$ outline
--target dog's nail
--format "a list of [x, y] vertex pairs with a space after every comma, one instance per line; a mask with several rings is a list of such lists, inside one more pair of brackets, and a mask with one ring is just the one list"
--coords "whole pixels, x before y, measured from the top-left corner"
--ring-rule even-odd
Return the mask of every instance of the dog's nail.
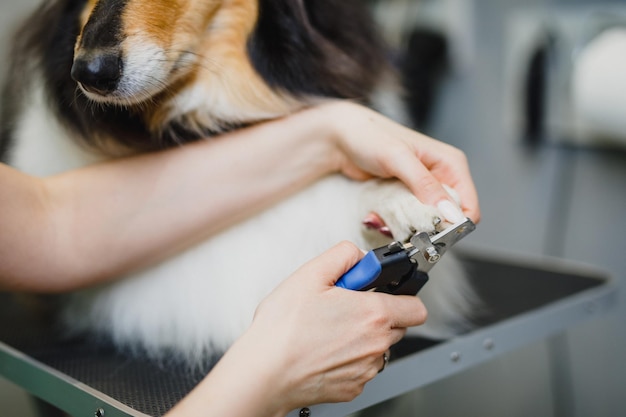
[[441, 200], [437, 205], [438, 210], [445, 220], [451, 223], [457, 223], [461, 221], [465, 218], [463, 214], [460, 209], [448, 200]]

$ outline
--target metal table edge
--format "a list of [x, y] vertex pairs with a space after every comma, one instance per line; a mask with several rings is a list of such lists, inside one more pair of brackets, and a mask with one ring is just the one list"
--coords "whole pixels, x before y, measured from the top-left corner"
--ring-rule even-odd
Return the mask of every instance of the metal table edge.
[[[323, 404], [309, 407], [311, 417], [344, 416], [408, 392], [485, 362], [503, 354], [557, 334], [576, 324], [610, 313], [618, 303], [618, 284], [608, 280], [603, 286], [592, 288], [519, 315], [455, 338], [415, 354], [391, 362], [382, 373], [368, 383], [359, 397], [349, 403]], [[293, 410], [287, 417], [299, 417], [299, 410]]]
[[60, 372], [55, 369], [40, 362], [1, 342], [0, 343], [0, 375], [8, 380], [21, 387], [36, 397], [71, 415], [85, 415], [85, 410], [92, 410], [92, 415], [102, 414], [108, 417], [150, 417], [124, 404]]

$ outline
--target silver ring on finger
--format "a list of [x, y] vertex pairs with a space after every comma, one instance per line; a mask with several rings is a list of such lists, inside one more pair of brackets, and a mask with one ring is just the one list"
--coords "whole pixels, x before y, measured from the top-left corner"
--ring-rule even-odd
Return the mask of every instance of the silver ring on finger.
[[388, 363], [389, 362], [390, 352], [388, 349], [383, 355], [383, 364], [381, 368], [379, 369], [378, 373], [381, 373], [386, 367]]

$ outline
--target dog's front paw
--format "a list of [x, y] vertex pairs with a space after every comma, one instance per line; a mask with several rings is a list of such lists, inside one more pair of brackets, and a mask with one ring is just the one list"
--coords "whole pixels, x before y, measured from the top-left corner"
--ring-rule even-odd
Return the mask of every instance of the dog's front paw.
[[363, 220], [368, 231], [365, 236], [371, 241], [380, 241], [380, 236], [385, 235], [402, 242], [407, 241], [415, 232], [422, 232], [433, 233], [439, 230], [442, 222], [439, 212], [436, 208], [422, 203], [399, 181], [374, 181], [365, 191], [365, 208], [371, 213]]

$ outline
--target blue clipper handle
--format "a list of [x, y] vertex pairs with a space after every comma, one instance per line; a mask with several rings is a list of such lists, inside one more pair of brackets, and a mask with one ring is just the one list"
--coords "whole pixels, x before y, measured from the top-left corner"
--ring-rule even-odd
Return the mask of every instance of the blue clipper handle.
[[355, 290], [359, 290], [366, 287], [375, 281], [382, 271], [382, 266], [374, 251], [369, 251], [363, 258], [348, 271], [336, 282], [336, 286], [347, 289]]
[[356, 264], [337, 281], [336, 286], [352, 290], [360, 290], [365, 291], [373, 289], [379, 292], [384, 292], [392, 294], [415, 295], [428, 280], [428, 275], [417, 269], [417, 264], [409, 257], [407, 253], [397, 241], [392, 244], [375, 249], [369, 252]]

